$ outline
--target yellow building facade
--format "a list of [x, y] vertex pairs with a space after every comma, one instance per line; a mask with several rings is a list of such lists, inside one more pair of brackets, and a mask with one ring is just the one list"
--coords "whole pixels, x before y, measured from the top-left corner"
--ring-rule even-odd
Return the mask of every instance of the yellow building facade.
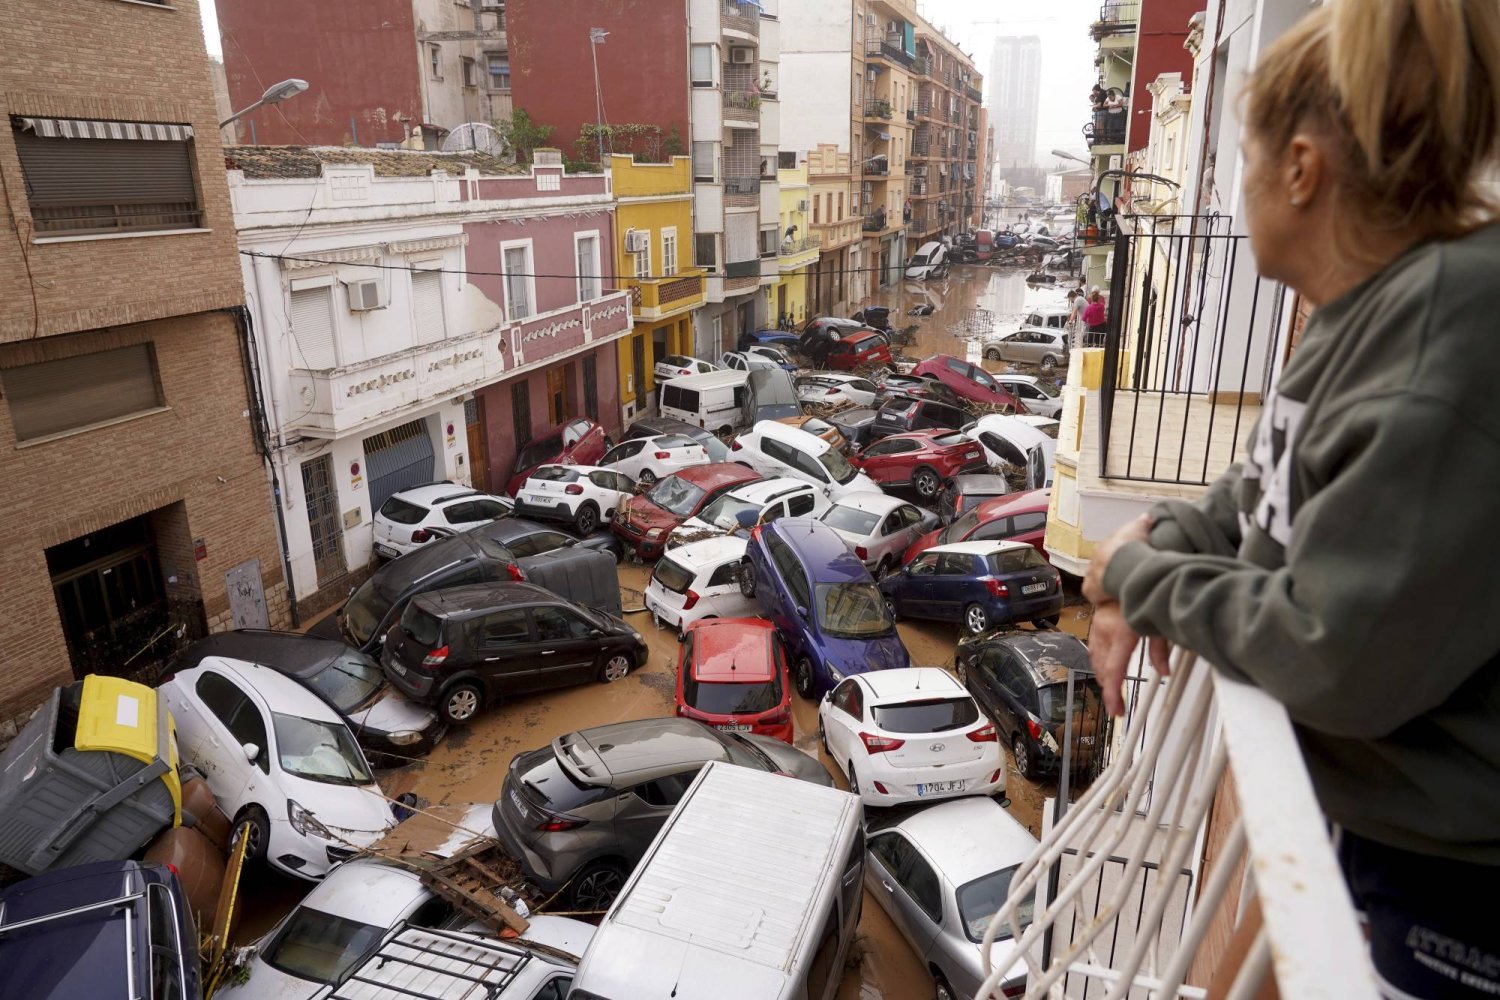
[[614, 250], [615, 272], [620, 287], [632, 293], [633, 331], [618, 342], [622, 419], [628, 423], [655, 410], [654, 363], [669, 354], [693, 354], [692, 310], [704, 304], [704, 271], [692, 264], [694, 243], [691, 157], [679, 156], [666, 163], [637, 163], [628, 155], [610, 156], [611, 186], [617, 200]]
[[767, 310], [768, 324], [773, 324], [784, 316], [798, 329], [809, 318], [808, 271], [819, 259], [819, 238], [810, 231], [809, 223], [811, 191], [806, 163], [792, 167], [782, 166], [778, 172], [780, 205], [777, 255], [779, 276], [775, 284], [767, 288]]

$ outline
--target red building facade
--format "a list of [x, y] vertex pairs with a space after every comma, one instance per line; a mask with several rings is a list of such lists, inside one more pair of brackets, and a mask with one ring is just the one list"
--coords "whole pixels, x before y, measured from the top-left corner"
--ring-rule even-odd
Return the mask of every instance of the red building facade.
[[1141, 0], [1139, 15], [1139, 27], [1134, 55], [1134, 69], [1130, 94], [1130, 121], [1128, 125], [1127, 150], [1133, 152], [1144, 148], [1149, 140], [1154, 100], [1148, 87], [1161, 73], [1181, 73], [1185, 89], [1191, 89], [1193, 58], [1183, 45], [1188, 36], [1190, 18], [1206, 9], [1204, 0]]

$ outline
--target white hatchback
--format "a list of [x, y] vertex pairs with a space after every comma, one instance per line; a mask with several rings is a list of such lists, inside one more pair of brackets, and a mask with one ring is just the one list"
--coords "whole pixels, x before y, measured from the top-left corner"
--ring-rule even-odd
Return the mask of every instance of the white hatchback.
[[787, 477], [760, 480], [735, 487], [707, 505], [697, 516], [691, 518], [672, 531], [665, 545], [669, 549], [703, 537], [748, 530], [758, 524], [786, 516], [816, 517], [829, 503], [818, 489], [805, 481]]
[[383, 558], [394, 558], [418, 548], [425, 542], [465, 531], [511, 513], [514, 504], [508, 499], [494, 496], [460, 485], [447, 482], [416, 487], [392, 494], [381, 506], [373, 518], [374, 549]]
[[827, 694], [819, 706], [819, 730], [824, 749], [846, 776], [851, 791], [859, 794], [868, 807], [971, 795], [1000, 795], [1005, 789], [1002, 752], [995, 727], [980, 713], [977, 703], [953, 676], [934, 666], [871, 671], [849, 677]]
[[573, 465], [545, 465], [533, 470], [515, 498], [517, 516], [571, 523], [580, 536], [586, 537], [610, 522], [617, 507], [635, 494], [635, 481], [613, 468]]
[[780, 369], [784, 371], [783, 362], [760, 353], [748, 352], [728, 352], [721, 356], [721, 365], [724, 369], [746, 371], [752, 371], [758, 369]]
[[705, 447], [694, 439], [682, 434], [667, 434], [624, 441], [610, 449], [599, 461], [599, 466], [612, 469], [638, 482], [644, 487], [649, 487], [659, 480], [679, 471], [708, 463], [709, 459]]
[[908, 501], [882, 493], [854, 493], [838, 499], [821, 514], [819, 519], [835, 531], [876, 578], [901, 564], [902, 556], [912, 542], [940, 525], [937, 515], [922, 510]]
[[644, 594], [644, 603], [657, 623], [673, 629], [681, 636], [692, 622], [707, 618], [757, 617], [761, 610], [755, 600], [744, 597], [739, 588], [739, 565], [744, 559], [747, 543], [745, 539], [727, 535], [690, 542], [672, 549], [657, 561]]
[[203, 773], [222, 810], [232, 818], [234, 836], [248, 838], [247, 860], [262, 860], [289, 874], [308, 879], [321, 879], [333, 865], [381, 838], [397, 821], [354, 737], [338, 714], [313, 692], [276, 670], [240, 660], [210, 655], [193, 668], [178, 672], [159, 687], [175, 719], [180, 753]]
[[831, 500], [856, 492], [881, 492], [874, 481], [851, 465], [840, 451], [816, 435], [775, 421], [761, 420], [751, 430], [741, 434], [731, 445], [730, 460], [745, 465], [766, 477], [792, 477], [811, 483]]
[[720, 366], [711, 362], [681, 355], [669, 355], [655, 362], [653, 369], [654, 380], [659, 383], [684, 376], [707, 373], [721, 370]]
[[1057, 418], [1061, 413], [1063, 406], [1060, 392], [1053, 383], [1035, 376], [1013, 373], [992, 373], [992, 377], [1004, 388], [1021, 401], [1030, 413], [1049, 418]]
[[795, 381], [798, 398], [805, 403], [837, 404], [847, 402], [859, 407], [872, 407], [880, 390], [871, 380], [848, 373], [819, 371], [795, 376]]

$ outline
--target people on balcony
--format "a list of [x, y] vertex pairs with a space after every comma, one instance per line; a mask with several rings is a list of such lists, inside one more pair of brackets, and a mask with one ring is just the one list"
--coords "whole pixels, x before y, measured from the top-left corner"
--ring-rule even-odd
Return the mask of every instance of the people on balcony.
[[1196, 503], [1168, 501], [1097, 547], [1084, 589], [1095, 605], [1090, 651], [1111, 713], [1121, 713], [1124, 667], [1143, 635], [1160, 670], [1171, 643], [1196, 651], [1229, 677], [1258, 686], [1287, 707], [1324, 813], [1339, 828], [1339, 855], [1352, 896], [1366, 916], [1374, 965], [1388, 997], [1473, 998], [1500, 996], [1500, 924], [1492, 910], [1500, 885], [1500, 537], [1494, 512], [1500, 491], [1500, 345], [1491, 293], [1500, 268], [1500, 229], [1494, 197], [1482, 180], [1500, 156], [1500, 5], [1493, 0], [1343, 0], [1314, 9], [1265, 51], [1249, 85], [1245, 106], [1243, 212], [1259, 272], [1288, 286], [1314, 308], [1242, 456]]

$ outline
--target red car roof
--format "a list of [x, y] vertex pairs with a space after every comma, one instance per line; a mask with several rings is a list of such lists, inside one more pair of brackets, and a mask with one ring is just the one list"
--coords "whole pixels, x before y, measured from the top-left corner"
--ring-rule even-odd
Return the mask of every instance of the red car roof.
[[696, 622], [688, 629], [694, 636], [693, 676], [701, 683], [749, 683], [768, 682], [774, 678], [776, 669], [772, 648], [774, 625], [762, 619], [715, 619]]
[[1047, 512], [1050, 496], [1048, 489], [1044, 488], [1005, 495], [982, 502], [974, 509], [981, 523], [1002, 515], [1038, 511]]
[[708, 491], [722, 486], [754, 481], [761, 478], [759, 474], [739, 464], [738, 463], [711, 463], [692, 467], [675, 473], [676, 477]]

